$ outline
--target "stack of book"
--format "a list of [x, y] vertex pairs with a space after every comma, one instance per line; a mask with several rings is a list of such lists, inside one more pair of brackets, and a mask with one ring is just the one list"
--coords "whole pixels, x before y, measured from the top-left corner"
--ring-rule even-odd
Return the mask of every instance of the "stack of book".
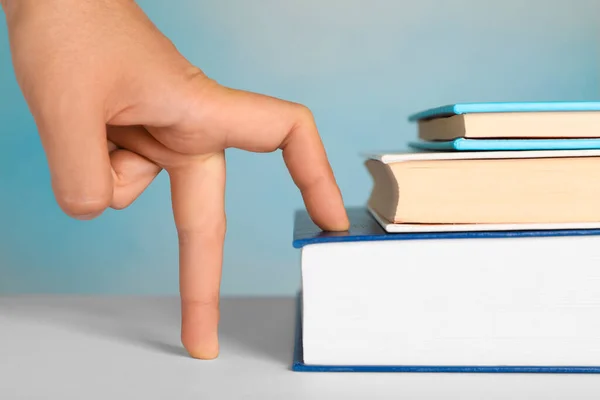
[[418, 126], [418, 137], [404, 152], [369, 155], [365, 164], [374, 181], [367, 207], [347, 209], [352, 225], [348, 232], [321, 232], [303, 211], [295, 215], [294, 247], [301, 249], [302, 290], [299, 299], [297, 342], [294, 370], [302, 371], [561, 372], [600, 372], [600, 147], [600, 102], [531, 103], [456, 104], [427, 110], [408, 117]]

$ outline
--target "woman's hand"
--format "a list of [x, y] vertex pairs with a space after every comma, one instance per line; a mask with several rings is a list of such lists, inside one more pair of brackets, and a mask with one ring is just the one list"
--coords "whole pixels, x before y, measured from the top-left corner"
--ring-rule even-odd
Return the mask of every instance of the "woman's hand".
[[301, 105], [265, 96], [226, 88], [206, 77], [200, 69], [189, 63], [132, 0], [4, 0], [14, 67], [19, 84], [36, 122], [51, 172], [52, 185], [58, 204], [70, 216], [82, 219], [94, 218], [110, 207], [121, 209], [131, 204], [163, 168], [171, 178], [173, 209], [180, 245], [180, 287], [182, 303], [182, 342], [192, 357], [208, 359], [218, 355], [218, 310], [223, 244], [226, 227], [224, 207], [225, 171], [224, 150], [231, 147], [256, 152], [271, 152], [281, 148], [285, 162], [313, 220], [324, 230], [346, 230], [349, 224], [340, 193], [310, 111]]

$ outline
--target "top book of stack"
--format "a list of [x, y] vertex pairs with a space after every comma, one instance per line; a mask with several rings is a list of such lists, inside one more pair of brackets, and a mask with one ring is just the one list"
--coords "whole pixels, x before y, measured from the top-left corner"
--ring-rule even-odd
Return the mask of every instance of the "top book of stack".
[[581, 101], [579, 102], [514, 102], [492, 103], [463, 103], [444, 106], [430, 109], [411, 115], [408, 120], [418, 123], [418, 136], [421, 141], [448, 141], [460, 138], [483, 139], [505, 138], [524, 139], [600, 138], [600, 102]]

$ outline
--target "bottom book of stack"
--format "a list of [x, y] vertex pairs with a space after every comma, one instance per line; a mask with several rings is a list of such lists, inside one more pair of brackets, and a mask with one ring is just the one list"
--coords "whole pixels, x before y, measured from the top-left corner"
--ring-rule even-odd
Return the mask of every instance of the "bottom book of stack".
[[489, 372], [600, 373], [600, 229], [578, 229], [479, 232], [387, 233], [366, 208], [347, 209], [352, 226], [348, 232], [322, 232], [303, 211], [295, 216], [294, 246], [300, 250], [302, 282], [299, 298], [295, 357], [292, 369], [296, 371], [417, 372]]

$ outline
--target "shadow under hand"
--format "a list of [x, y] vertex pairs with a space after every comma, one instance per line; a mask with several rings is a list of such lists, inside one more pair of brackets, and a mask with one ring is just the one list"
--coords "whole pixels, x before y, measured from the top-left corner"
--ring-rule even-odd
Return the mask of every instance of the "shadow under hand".
[[[118, 297], [93, 297], [81, 296], [55, 297], [51, 296], [37, 297], [12, 297], [8, 306], [1, 311], [20, 318], [34, 319], [37, 323], [45, 323], [65, 327], [88, 334], [127, 343], [131, 345], [145, 347], [151, 350], [178, 356], [188, 355], [180, 344], [180, 316], [179, 299], [171, 297], [144, 297], [140, 298]], [[3, 305], [8, 300], [4, 298]]]
[[[111, 297], [63, 296], [19, 297], [3, 298], [1, 313], [42, 323], [64, 327], [87, 334], [146, 348], [153, 351], [171, 355], [189, 357], [180, 340], [180, 302], [178, 297]], [[286, 365], [292, 361], [296, 317], [295, 298], [226, 298], [221, 301], [221, 313], [219, 332], [222, 356], [236, 352], [236, 347], [244, 354], [249, 353], [256, 357], [273, 360]]]

